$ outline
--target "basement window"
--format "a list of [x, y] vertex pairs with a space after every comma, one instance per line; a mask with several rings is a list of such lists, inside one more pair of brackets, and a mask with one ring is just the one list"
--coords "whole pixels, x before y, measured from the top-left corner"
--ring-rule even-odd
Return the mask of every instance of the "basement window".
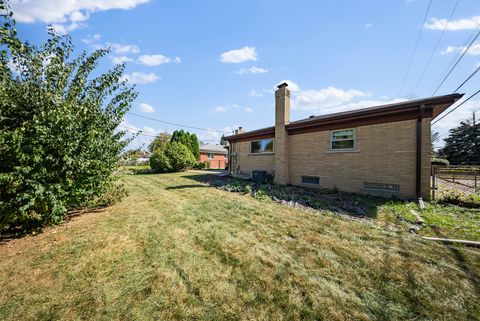
[[343, 129], [345, 130], [340, 130], [332, 131], [331, 134], [331, 150], [351, 150], [355, 149], [355, 130], [353, 129]]
[[262, 139], [264, 140], [251, 141], [250, 144], [250, 153], [252, 154], [273, 153], [274, 149], [274, 144], [273, 139]]
[[315, 185], [319, 185], [319, 177], [311, 176], [301, 176], [302, 185], [303, 184], [308, 184]]

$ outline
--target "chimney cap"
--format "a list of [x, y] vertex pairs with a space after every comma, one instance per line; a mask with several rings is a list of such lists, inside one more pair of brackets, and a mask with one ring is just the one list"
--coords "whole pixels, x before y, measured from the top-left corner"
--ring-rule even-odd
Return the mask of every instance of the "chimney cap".
[[280, 89], [284, 87], [287, 87], [289, 85], [285, 82], [277, 86], [278, 89]]

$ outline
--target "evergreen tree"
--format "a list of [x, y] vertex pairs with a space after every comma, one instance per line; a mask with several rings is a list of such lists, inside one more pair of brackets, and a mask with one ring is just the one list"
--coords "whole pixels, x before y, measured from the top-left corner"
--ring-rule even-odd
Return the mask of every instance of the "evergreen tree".
[[451, 129], [449, 136], [445, 140], [445, 146], [440, 152], [440, 154], [446, 157], [451, 164], [472, 165], [480, 165], [480, 125], [470, 121], [460, 122], [462, 123], [458, 127]]
[[220, 140], [220, 145], [224, 146], [228, 146], [228, 143], [226, 139], [225, 140], [225, 135], [222, 135], [221, 139]]
[[196, 134], [192, 134], [191, 137], [191, 143], [192, 147], [191, 150], [197, 160], [199, 159], [200, 155], [200, 151], [198, 138], [197, 138]]
[[197, 159], [198, 159], [200, 155], [198, 139], [196, 135], [195, 134], [191, 134], [182, 130], [178, 131], [174, 131], [171, 138], [171, 142], [176, 142], [182, 144], [188, 148], [192, 153], [195, 157]]

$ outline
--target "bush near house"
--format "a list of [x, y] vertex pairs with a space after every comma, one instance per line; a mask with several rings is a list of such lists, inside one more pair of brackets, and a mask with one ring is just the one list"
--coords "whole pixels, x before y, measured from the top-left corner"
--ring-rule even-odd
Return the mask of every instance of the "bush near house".
[[182, 171], [193, 168], [195, 166], [196, 162], [195, 158], [192, 152], [184, 145], [180, 143], [174, 141], [167, 143], [165, 149], [161, 150], [156, 150], [152, 155], [150, 159], [150, 164], [151, 168], [157, 172], [161, 173], [170, 172], [177, 172]]
[[[0, 19], [0, 215], [0, 232], [14, 228], [28, 229], [61, 222], [69, 209], [85, 205], [112, 189], [115, 177], [111, 174], [116, 170], [122, 151], [129, 141], [123, 140], [124, 132], [115, 131], [137, 94], [121, 80], [125, 65], [119, 65], [104, 74], [92, 75], [100, 59], [108, 54], [108, 50], [98, 50], [89, 56], [84, 52], [77, 58], [72, 57], [73, 47], [70, 37], [58, 35], [50, 28], [48, 41], [39, 48], [18, 39], [10, 14]], [[8, 10], [3, 2], [0, 9]]]

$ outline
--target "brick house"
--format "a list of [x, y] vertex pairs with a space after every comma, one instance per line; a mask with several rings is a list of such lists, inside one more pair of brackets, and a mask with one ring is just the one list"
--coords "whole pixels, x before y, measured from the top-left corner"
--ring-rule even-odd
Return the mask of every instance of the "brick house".
[[203, 163], [205, 162], [209, 163], [209, 168], [216, 169], [225, 169], [228, 162], [227, 156], [228, 152], [226, 148], [220, 145], [210, 144], [201, 144], [200, 147], [200, 157], [199, 161]]
[[454, 94], [414, 100], [325, 115], [290, 122], [290, 92], [285, 83], [278, 86], [275, 95], [275, 126], [246, 132], [241, 127], [233, 135], [226, 137], [230, 144], [230, 171], [233, 176], [251, 176], [252, 170], [264, 170], [274, 176], [274, 183], [284, 185], [289, 184], [310, 187], [338, 188], [345, 191], [384, 195], [395, 195], [402, 198], [430, 198], [430, 179], [431, 121], [464, 95]]

